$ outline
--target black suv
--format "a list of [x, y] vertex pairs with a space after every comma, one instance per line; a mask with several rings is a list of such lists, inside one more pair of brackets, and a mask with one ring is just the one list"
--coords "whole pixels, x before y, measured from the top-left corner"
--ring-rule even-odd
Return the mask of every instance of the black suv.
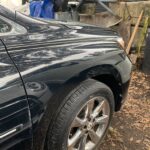
[[112, 30], [78, 23], [68, 23], [39, 20], [31, 18], [20, 13], [13, 13], [0, 5], [0, 150], [12, 149], [21, 150], [25, 149], [29, 150], [94, 150], [99, 146], [109, 127], [112, 117], [114, 111], [119, 111], [126, 95], [130, 79], [132, 65], [121, 46], [122, 42], [121, 38]]

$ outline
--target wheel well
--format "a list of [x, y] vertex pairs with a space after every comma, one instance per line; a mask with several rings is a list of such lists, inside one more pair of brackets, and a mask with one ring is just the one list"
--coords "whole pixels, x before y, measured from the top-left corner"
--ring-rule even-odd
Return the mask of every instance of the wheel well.
[[114, 95], [115, 103], [115, 111], [118, 111], [119, 110], [121, 106], [122, 96], [122, 90], [121, 83], [114, 78], [114, 76], [107, 74], [108, 75], [103, 74], [105, 75], [101, 75], [94, 77], [91, 78], [95, 80], [96, 80], [105, 84], [111, 89]]

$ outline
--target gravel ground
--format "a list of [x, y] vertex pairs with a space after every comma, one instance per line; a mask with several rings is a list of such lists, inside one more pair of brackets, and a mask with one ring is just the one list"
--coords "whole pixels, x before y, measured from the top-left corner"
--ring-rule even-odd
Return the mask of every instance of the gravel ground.
[[112, 122], [112, 126], [111, 126], [107, 135], [99, 150], [150, 150], [150, 76], [146, 76], [146, 75], [140, 72], [135, 71], [132, 75], [132, 78], [127, 99], [121, 111], [114, 114], [114, 117]]

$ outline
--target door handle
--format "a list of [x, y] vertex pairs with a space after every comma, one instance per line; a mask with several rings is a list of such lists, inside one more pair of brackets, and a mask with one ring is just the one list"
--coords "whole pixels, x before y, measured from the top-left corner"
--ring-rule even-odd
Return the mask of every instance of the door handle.
[[0, 134], [0, 139], [2, 139], [20, 130], [23, 128], [23, 124], [21, 124], [5, 132], [1, 133]]

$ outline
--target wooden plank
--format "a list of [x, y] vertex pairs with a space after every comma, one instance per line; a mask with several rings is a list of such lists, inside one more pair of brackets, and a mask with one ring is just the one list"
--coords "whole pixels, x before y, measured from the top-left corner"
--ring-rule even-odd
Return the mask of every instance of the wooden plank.
[[126, 49], [126, 53], [129, 54], [130, 50], [131, 47], [136, 34], [141, 20], [143, 16], [144, 11], [142, 9], [142, 11], [139, 17], [133, 32], [127, 47]]

